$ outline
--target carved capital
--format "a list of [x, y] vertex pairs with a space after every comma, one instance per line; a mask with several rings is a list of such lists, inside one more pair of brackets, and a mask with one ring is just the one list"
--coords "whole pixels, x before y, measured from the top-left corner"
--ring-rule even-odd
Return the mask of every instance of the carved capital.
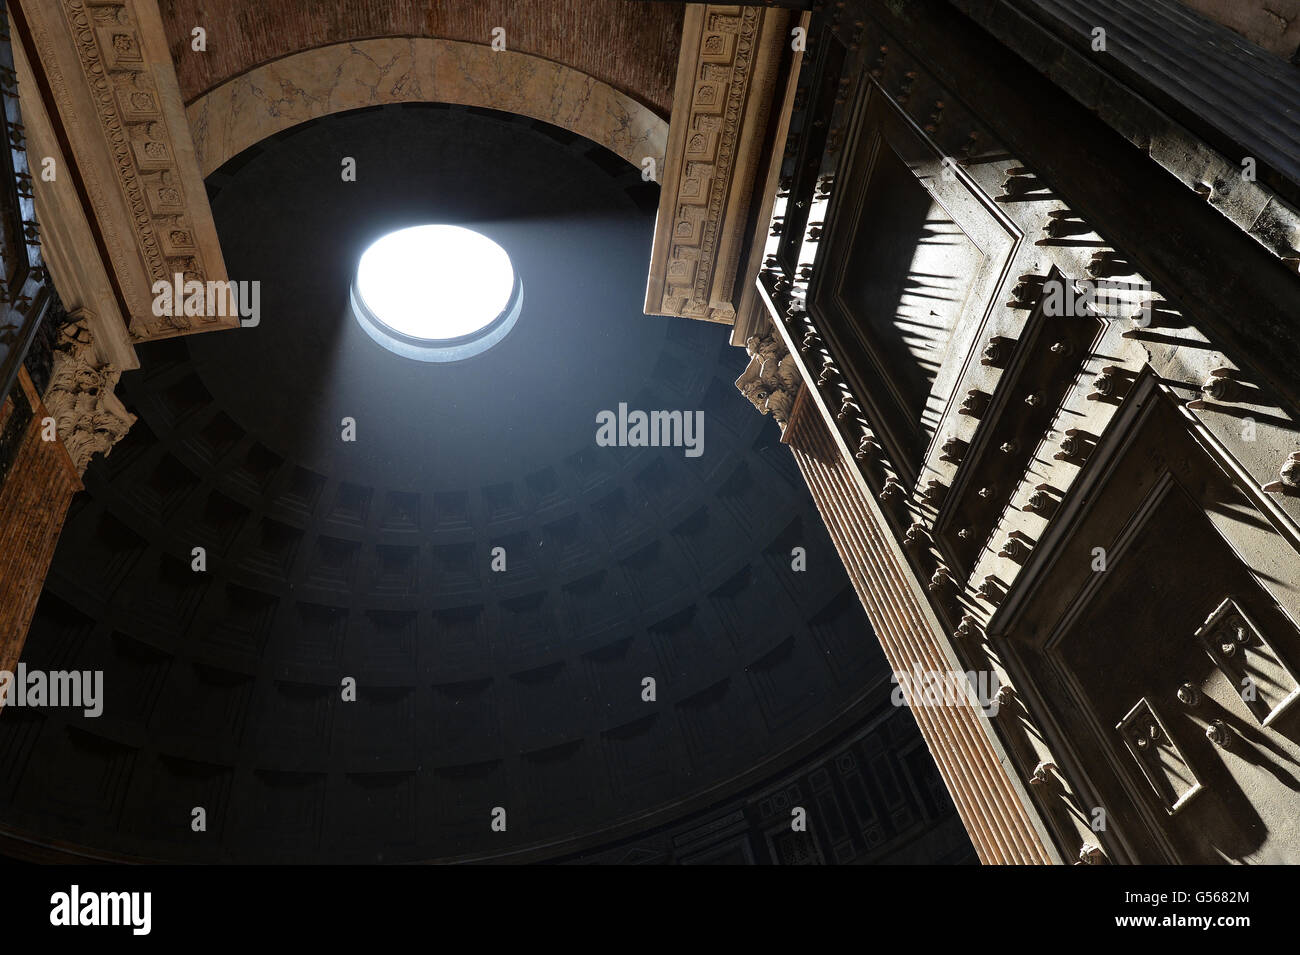
[[775, 336], [769, 334], [763, 337], [751, 336], [745, 345], [751, 360], [745, 371], [735, 382], [736, 386], [747, 399], [763, 414], [771, 414], [782, 428], [787, 424], [801, 385], [801, 379], [795, 362], [784, 346]]
[[73, 320], [61, 327], [54, 352], [51, 377], [43, 401], [49, 413], [55, 420], [58, 434], [79, 474], [83, 474], [95, 453], [107, 454], [136, 421], [136, 416], [129, 413], [114, 393], [122, 371], [95, 357], [88, 314], [79, 311]]

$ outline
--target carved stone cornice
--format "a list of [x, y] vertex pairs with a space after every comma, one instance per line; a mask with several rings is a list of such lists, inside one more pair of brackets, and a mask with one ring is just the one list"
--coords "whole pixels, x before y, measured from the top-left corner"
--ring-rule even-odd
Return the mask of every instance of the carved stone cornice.
[[96, 359], [90, 327], [90, 316], [82, 311], [70, 316], [71, 321], [61, 326], [54, 352], [51, 378], [42, 401], [55, 421], [58, 436], [70, 456], [79, 476], [83, 473], [95, 453], [107, 454], [136, 421], [136, 416], [128, 412], [114, 393], [122, 371]]
[[645, 307], [645, 313], [685, 317], [731, 324], [735, 319], [738, 293], [737, 272], [746, 244], [746, 228], [772, 100], [791, 21], [788, 11], [717, 4], [690, 4], [685, 12], [680, 56]]
[[99, 248], [128, 312], [130, 340], [139, 341], [238, 325], [238, 316], [154, 316], [152, 285], [180, 273], [186, 280], [225, 281], [227, 276], [192, 142], [156, 0], [14, 0], [16, 32], [30, 48], [28, 59], [43, 81], [47, 111], [72, 151], [69, 157], [89, 205], [85, 212], [100, 237]]

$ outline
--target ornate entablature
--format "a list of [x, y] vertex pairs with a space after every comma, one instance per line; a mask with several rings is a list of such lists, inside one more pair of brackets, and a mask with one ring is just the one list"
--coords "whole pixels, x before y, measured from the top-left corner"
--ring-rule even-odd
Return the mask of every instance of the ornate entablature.
[[746, 220], [780, 64], [790, 45], [787, 11], [717, 4], [692, 4], [687, 7], [668, 144], [661, 179], [661, 197], [645, 305], [646, 313], [678, 316], [730, 324], [734, 321], [741, 289], [735, 280], [747, 247]]
[[[60, 0], [53, 3], [12, 3], [16, 32], [35, 53], [27, 59], [49, 92], [42, 97], [55, 134], [50, 141], [69, 144], [73, 155], [56, 157], [65, 174], [54, 181], [67, 191], [81, 184], [89, 207], [82, 210], [95, 235], [83, 237], [103, 260], [132, 342], [235, 326], [238, 317], [154, 315], [152, 286], [177, 276], [202, 282], [226, 280], [225, 269], [155, 0]], [[56, 210], [67, 196], [44, 198], [38, 191], [38, 207]], [[74, 288], [60, 288], [71, 307], [81, 304]]]

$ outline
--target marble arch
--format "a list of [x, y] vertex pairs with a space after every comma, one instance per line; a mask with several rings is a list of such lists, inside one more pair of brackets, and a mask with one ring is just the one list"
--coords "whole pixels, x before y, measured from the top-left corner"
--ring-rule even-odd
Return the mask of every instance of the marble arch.
[[388, 37], [338, 43], [302, 51], [259, 66], [204, 93], [185, 108], [202, 176], [206, 176], [246, 148], [284, 129], [326, 115], [364, 107], [409, 102], [442, 102], [513, 112], [553, 124], [602, 145], [639, 168], [646, 156], [655, 158], [656, 179], [661, 168], [668, 135], [668, 121], [624, 93], [578, 70], [544, 58], [462, 41], [417, 37]]

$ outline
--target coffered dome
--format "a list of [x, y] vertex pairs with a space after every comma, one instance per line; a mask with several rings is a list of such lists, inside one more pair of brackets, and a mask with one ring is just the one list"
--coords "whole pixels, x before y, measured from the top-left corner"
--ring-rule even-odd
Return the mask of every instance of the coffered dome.
[[[13, 745], [42, 772], [22, 775], [12, 817], [35, 825], [52, 810], [66, 815], [66, 839], [96, 850], [149, 858], [243, 860], [404, 860], [566, 855], [683, 816], [786, 768], [882, 677], [885, 664], [774, 423], [754, 413], [732, 384], [746, 363], [721, 326], [642, 315], [639, 301], [658, 190], [622, 159], [558, 129], [505, 114], [434, 106], [398, 106], [341, 114], [291, 129], [235, 158], [207, 181], [231, 279], [261, 281], [257, 325], [146, 344], [121, 389], [139, 420], [109, 459], [95, 463], [71, 512], [25, 652], [29, 663], [105, 670], [104, 716], [44, 715]], [[516, 327], [490, 350], [453, 364], [412, 361], [377, 345], [351, 317], [347, 296], [358, 257], [379, 235], [429, 221], [470, 227], [505, 249], [527, 293]], [[619, 408], [703, 413], [702, 449], [598, 445], [597, 415]], [[193, 806], [208, 810], [208, 833], [190, 832]], [[495, 806], [508, 810], [507, 833], [488, 827]], [[806, 549], [808, 573], [792, 570], [792, 548]], [[356, 182], [339, 175], [343, 156], [355, 159]], [[206, 572], [192, 571], [194, 547], [205, 549]], [[356, 680], [356, 702], [342, 700], [344, 679]]]

